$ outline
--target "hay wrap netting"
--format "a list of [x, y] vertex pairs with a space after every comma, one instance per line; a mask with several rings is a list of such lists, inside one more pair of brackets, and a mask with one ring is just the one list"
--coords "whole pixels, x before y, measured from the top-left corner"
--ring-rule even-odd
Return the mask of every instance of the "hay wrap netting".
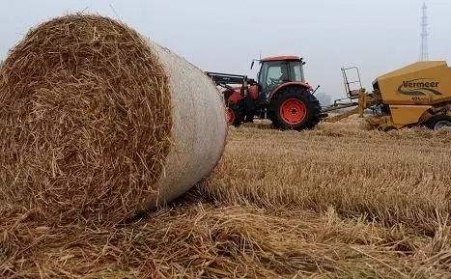
[[[226, 128], [223, 105], [215, 87], [201, 71], [169, 51], [145, 39], [135, 31], [120, 22], [101, 16], [76, 14], [60, 17], [42, 24], [31, 30], [19, 44], [11, 50], [0, 71], [0, 163], [0, 203], [14, 204], [38, 212], [42, 219], [51, 222], [70, 222], [79, 217], [100, 223], [117, 223], [129, 219], [137, 212], [163, 204], [181, 195], [210, 172], [221, 156], [225, 140]], [[181, 77], [186, 84], [180, 84], [176, 77]]]

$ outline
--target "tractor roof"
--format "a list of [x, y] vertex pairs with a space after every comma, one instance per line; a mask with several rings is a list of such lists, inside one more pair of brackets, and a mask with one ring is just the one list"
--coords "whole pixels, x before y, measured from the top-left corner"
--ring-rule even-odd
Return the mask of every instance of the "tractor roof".
[[272, 62], [279, 61], [296, 60], [301, 60], [301, 58], [297, 56], [276, 56], [272, 57], [268, 57], [261, 60], [263, 62]]

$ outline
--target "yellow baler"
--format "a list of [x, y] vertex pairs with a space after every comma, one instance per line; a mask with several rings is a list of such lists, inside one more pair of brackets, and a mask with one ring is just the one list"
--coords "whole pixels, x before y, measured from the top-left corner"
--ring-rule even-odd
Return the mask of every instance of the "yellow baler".
[[432, 129], [436, 129], [446, 126], [451, 126], [451, 68], [447, 66], [447, 62], [419, 62], [384, 75], [376, 79], [373, 84], [374, 92], [370, 94], [361, 93], [359, 99], [359, 105], [361, 113], [367, 108], [379, 108], [379, 115], [369, 117], [368, 122], [383, 129], [398, 128], [415, 125], [424, 125]]

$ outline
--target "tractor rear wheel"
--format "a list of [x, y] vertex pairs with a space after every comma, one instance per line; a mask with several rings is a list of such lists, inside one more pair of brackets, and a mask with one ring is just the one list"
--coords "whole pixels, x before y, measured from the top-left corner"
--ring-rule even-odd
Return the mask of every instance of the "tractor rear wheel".
[[320, 121], [321, 107], [319, 102], [314, 95], [312, 95], [308, 89], [300, 87], [289, 87], [278, 93], [277, 95], [271, 103], [269, 115], [275, 127], [284, 130], [301, 130], [314, 128]]
[[438, 130], [444, 128], [451, 128], [451, 116], [447, 115], [437, 115], [432, 117], [427, 121], [426, 125], [427, 127], [434, 130]]

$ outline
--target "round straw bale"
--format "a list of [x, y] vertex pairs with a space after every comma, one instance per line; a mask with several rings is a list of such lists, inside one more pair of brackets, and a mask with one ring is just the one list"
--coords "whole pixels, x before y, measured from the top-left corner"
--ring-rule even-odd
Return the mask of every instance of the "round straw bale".
[[0, 71], [0, 203], [14, 203], [38, 212], [49, 222], [70, 222], [79, 217], [98, 223], [116, 223], [124, 221], [143, 209], [165, 203], [181, 195], [210, 172], [221, 156], [226, 134], [223, 104], [213, 84], [202, 72], [181, 58], [146, 40], [126, 25], [105, 17], [76, 14], [53, 19], [31, 30], [19, 44], [11, 50]]
[[224, 104], [216, 87], [210, 79], [201, 71], [167, 49], [154, 44], [152, 45], [165, 69], [170, 75], [170, 84], [173, 107], [173, 129], [172, 138], [174, 145], [168, 154], [165, 171], [158, 181], [159, 190], [156, 195], [151, 195], [147, 201], [147, 206], [162, 205], [178, 197], [187, 191], [196, 183], [207, 176], [217, 164], [224, 150], [228, 128], [226, 120]]

